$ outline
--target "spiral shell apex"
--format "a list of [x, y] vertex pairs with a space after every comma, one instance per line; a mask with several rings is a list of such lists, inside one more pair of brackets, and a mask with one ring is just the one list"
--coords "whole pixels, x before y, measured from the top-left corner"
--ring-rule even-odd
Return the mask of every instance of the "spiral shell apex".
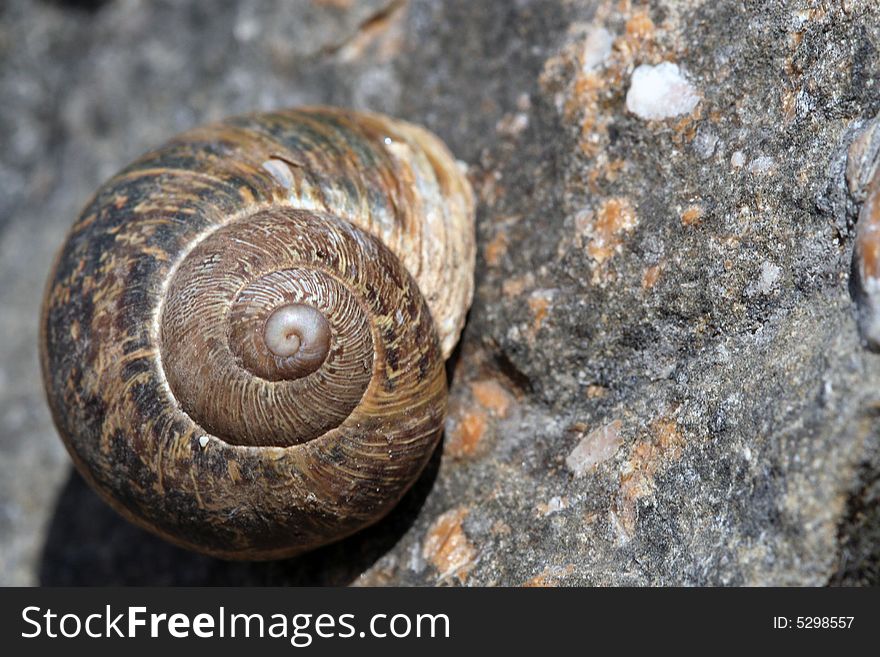
[[457, 163], [438, 139], [417, 126], [378, 115], [327, 108], [306, 108], [276, 113], [247, 115], [186, 132], [122, 171], [100, 189], [71, 229], [50, 277], [43, 306], [41, 356], [44, 381], [55, 423], [78, 469], [103, 498], [127, 518], [184, 547], [227, 558], [266, 559], [292, 555], [349, 535], [385, 515], [418, 477], [441, 436], [446, 406], [445, 360], [456, 344], [472, 297], [475, 248], [472, 192]]

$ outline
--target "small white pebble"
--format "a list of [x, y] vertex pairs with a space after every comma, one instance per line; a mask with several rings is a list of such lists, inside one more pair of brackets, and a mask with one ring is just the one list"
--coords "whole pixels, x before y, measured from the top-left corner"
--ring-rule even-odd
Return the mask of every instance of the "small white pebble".
[[748, 166], [748, 170], [753, 173], [766, 173], [775, 167], [775, 160], [771, 157], [765, 156], [761, 156], [754, 159]]
[[586, 73], [598, 68], [604, 64], [612, 50], [613, 38], [611, 34], [605, 28], [599, 27], [591, 30], [585, 39], [583, 52], [582, 67], [583, 72]]
[[566, 508], [566, 505], [562, 498], [558, 496], [553, 496], [547, 503], [546, 507], [545, 516], [558, 512]]
[[677, 64], [670, 62], [664, 62], [655, 66], [647, 65], [640, 65], [633, 72], [629, 89], [626, 99], [626, 108], [640, 118], [647, 120], [663, 119], [689, 113], [696, 107], [701, 99], [694, 88], [684, 75]]
[[730, 162], [734, 168], [740, 168], [744, 166], [745, 162], [745, 154], [741, 151], [737, 150], [732, 154]]
[[582, 477], [601, 463], [613, 457], [623, 442], [620, 432], [622, 424], [618, 419], [594, 430], [584, 437], [565, 459], [566, 467], [577, 477]]
[[768, 261], [764, 261], [761, 266], [760, 276], [757, 285], [757, 291], [764, 295], [769, 295], [780, 279], [782, 271], [780, 267]]
[[393, 140], [389, 137], [385, 136], [387, 137], [384, 137], [383, 141], [385, 145], [391, 145]]
[[198, 440], [200, 447], [205, 448], [210, 440], [208, 436], [203, 436], [198, 439]]
[[700, 128], [693, 142], [693, 148], [697, 155], [702, 159], [707, 159], [714, 154], [719, 138], [717, 134], [710, 128]]

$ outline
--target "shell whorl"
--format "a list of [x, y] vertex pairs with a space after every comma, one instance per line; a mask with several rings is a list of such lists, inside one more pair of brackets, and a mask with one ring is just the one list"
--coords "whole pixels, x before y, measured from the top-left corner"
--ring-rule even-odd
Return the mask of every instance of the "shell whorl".
[[130, 519], [186, 547], [229, 558], [273, 558], [293, 554], [344, 536], [383, 516], [417, 478], [442, 433], [446, 394], [443, 362], [457, 340], [473, 290], [473, 202], [468, 184], [441, 142], [422, 129], [386, 117], [322, 108], [309, 109], [240, 117], [190, 131], [140, 159], [103, 186], [75, 224], [59, 256], [44, 302], [41, 358], [48, 397], [57, 426], [77, 466], [103, 497]]
[[[198, 244], [177, 269], [166, 293], [160, 321], [161, 365], [179, 405], [205, 430], [231, 444], [283, 447], [311, 440], [340, 425], [359, 403], [374, 376], [385, 377], [385, 369], [373, 372], [375, 345], [390, 349], [383, 335], [373, 336], [378, 324], [393, 323], [395, 350], [419, 351], [420, 304], [411, 297], [416, 291], [404, 285], [396, 259], [345, 221], [287, 208], [279, 208], [250, 215], [220, 229]], [[297, 337], [298, 349], [288, 356], [275, 354], [265, 340], [272, 319], [280, 318], [295, 328], [297, 319], [311, 319], [327, 328], [316, 344]]]
[[865, 345], [873, 351], [880, 351], [880, 114], [865, 124], [857, 134], [848, 151], [846, 177], [851, 198], [859, 207], [852, 261], [850, 287], [856, 302], [858, 326]]

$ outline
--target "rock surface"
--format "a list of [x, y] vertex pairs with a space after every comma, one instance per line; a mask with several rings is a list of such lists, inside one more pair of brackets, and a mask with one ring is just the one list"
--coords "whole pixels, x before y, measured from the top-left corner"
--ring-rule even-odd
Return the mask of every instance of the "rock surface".
[[[880, 422], [880, 357], [862, 348], [848, 286], [855, 208], [843, 181], [846, 150], [860, 126], [880, 112], [880, 8], [873, 0], [773, 3], [704, 0], [636, 2], [521, 0], [514, 2], [396, 0], [233, 3], [61, 2], [8, 0], [0, 8], [0, 335], [0, 583], [619, 585], [880, 584]], [[387, 520], [348, 540], [294, 560], [264, 564], [226, 563], [177, 550], [120, 520], [73, 473], [46, 411], [37, 366], [36, 331], [40, 292], [53, 254], [93, 188], [140, 153], [187, 127], [234, 112], [323, 102], [387, 112], [429, 126], [465, 161], [478, 197], [478, 289], [462, 345], [450, 368], [452, 397], [445, 441], [423, 478]], [[632, 71], [665, 62], [675, 65], [699, 100], [690, 112], [656, 121], [626, 111]]]

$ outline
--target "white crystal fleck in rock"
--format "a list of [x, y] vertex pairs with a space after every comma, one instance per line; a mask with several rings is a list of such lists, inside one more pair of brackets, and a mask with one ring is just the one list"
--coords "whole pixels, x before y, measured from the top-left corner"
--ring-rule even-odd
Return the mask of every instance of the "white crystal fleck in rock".
[[655, 66], [641, 65], [634, 70], [626, 100], [627, 109], [640, 118], [648, 120], [663, 119], [690, 113], [700, 101], [700, 97], [676, 63], [664, 62]]

